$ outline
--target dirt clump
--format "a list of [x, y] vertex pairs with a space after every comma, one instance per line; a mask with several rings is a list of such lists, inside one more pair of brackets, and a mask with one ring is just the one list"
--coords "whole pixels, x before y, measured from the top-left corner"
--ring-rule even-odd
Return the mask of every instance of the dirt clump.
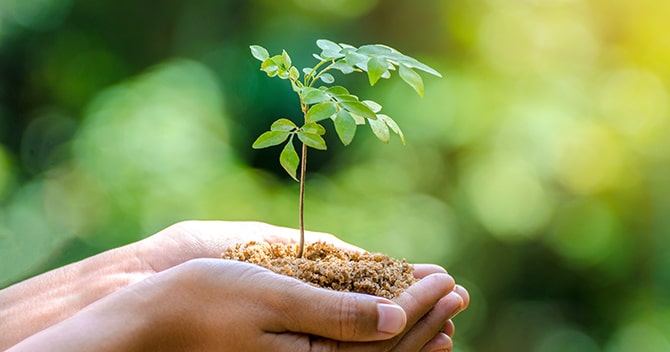
[[333, 245], [322, 242], [307, 244], [302, 258], [296, 258], [297, 245], [291, 245], [274, 243], [247, 242], [228, 249], [222, 254], [222, 259], [229, 259], [253, 263], [277, 273], [294, 277], [316, 286], [340, 291], [364, 293], [389, 298], [394, 298], [416, 281], [413, 275], [413, 267], [404, 260], [399, 260], [377, 253], [346, 251], [338, 248]]

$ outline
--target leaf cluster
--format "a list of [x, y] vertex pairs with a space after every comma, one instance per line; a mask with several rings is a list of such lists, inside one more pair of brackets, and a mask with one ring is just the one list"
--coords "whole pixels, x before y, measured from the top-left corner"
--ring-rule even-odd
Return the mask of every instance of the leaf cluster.
[[273, 123], [269, 130], [257, 138], [251, 147], [258, 149], [286, 143], [280, 155], [280, 163], [290, 176], [297, 180], [296, 173], [300, 160], [293, 144], [295, 135], [306, 146], [320, 150], [327, 150], [326, 143], [322, 136], [327, 132], [322, 121], [330, 119], [340, 140], [345, 146], [351, 144], [359, 125], [368, 124], [376, 137], [384, 143], [388, 143], [390, 139], [390, 132], [397, 134], [404, 145], [406, 139], [400, 128], [392, 118], [380, 112], [383, 106], [371, 100], [360, 100], [358, 96], [351, 94], [344, 86], [334, 85], [335, 79], [331, 72], [336, 70], [343, 74], [350, 74], [356, 72], [367, 73], [370, 84], [374, 85], [381, 79], [389, 79], [392, 71], [397, 71], [400, 78], [415, 90], [420, 97], [424, 95], [423, 81], [417, 70], [441, 77], [436, 70], [386, 45], [375, 44], [356, 47], [346, 44], [320, 39], [316, 43], [322, 52], [312, 55], [319, 61], [312, 67], [307, 67], [300, 70], [294, 66], [288, 53], [284, 49], [280, 55], [271, 56], [265, 48], [257, 45], [250, 45], [252, 55], [261, 62], [260, 70], [265, 72], [268, 76], [289, 80], [294, 91], [298, 94], [304, 117], [301, 126], [286, 118], [280, 118]]

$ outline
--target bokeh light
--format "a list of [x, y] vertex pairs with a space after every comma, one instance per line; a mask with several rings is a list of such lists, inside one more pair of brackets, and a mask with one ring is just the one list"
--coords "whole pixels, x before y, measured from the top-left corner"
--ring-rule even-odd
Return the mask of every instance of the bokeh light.
[[538, 176], [530, 166], [521, 161], [515, 160], [514, 156], [504, 155], [497, 155], [484, 160], [472, 161], [473, 166], [464, 166], [464, 187], [469, 196], [473, 211], [486, 229], [494, 235], [504, 240], [513, 240], [540, 234], [539, 230], [546, 224], [551, 215], [552, 201], [550, 196]]
[[661, 351], [670, 350], [670, 217], [670, 38], [666, 33], [670, 2], [605, 0], [336, 1], [196, 0], [190, 2], [134, 3], [39, 0], [0, 1], [0, 285], [5, 286], [54, 267], [142, 238], [183, 219], [255, 220], [295, 227], [297, 223], [297, 184], [284, 175], [276, 160], [280, 150], [252, 151], [251, 142], [277, 117], [296, 117], [296, 98], [287, 83], [266, 78], [248, 52], [248, 44], [261, 44], [275, 51], [286, 48], [300, 66], [311, 64], [316, 39], [325, 38], [353, 44], [386, 43], [437, 68], [444, 78], [425, 78], [426, 98], [419, 98], [398, 79], [382, 80], [372, 89], [363, 77], [336, 77], [362, 98], [378, 101], [404, 130], [408, 143], [404, 147], [397, 138], [382, 146], [363, 125], [352, 145], [343, 148], [335, 138], [328, 140], [329, 152], [311, 152], [307, 188], [306, 227], [332, 233], [360, 246], [418, 262], [440, 263], [472, 291], [471, 309], [457, 317], [456, 351], [582, 351], [586, 352]]

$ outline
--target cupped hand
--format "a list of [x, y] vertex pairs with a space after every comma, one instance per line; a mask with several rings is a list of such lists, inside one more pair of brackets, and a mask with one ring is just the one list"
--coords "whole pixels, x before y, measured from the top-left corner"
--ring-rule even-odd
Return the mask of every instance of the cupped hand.
[[[137, 258], [150, 268], [158, 272], [195, 258], [219, 258], [226, 248], [232, 247], [239, 243], [245, 243], [250, 241], [289, 244], [298, 242], [299, 236], [299, 230], [258, 222], [220, 221], [197, 221], [193, 220], [178, 223], [140, 241], [135, 244]], [[357, 251], [363, 250], [347, 243], [330, 234], [317, 232], [305, 231], [306, 243], [321, 241], [333, 244], [340, 248]]]
[[[297, 243], [299, 230], [255, 222], [203, 221], [186, 221], [174, 225], [140, 242], [144, 250], [141, 258], [157, 271], [163, 270], [193, 258], [209, 257], [218, 258], [224, 249], [235, 245], [249, 241], [276, 243]], [[460, 311], [466, 309], [469, 304], [469, 295], [466, 289], [461, 286], [456, 285], [452, 293], [442, 298], [433, 315], [450, 317], [442, 324], [443, 328], [435, 332], [422, 351], [445, 350], [451, 350], [452, 346], [451, 338], [454, 334], [455, 328], [450, 315], [453, 310]], [[332, 235], [325, 233], [306, 231], [306, 242], [322, 241], [334, 244], [340, 248], [357, 251], [362, 251], [362, 249], [347, 243]], [[415, 264], [415, 275], [419, 280], [433, 274], [447, 274], [446, 270], [438, 265], [430, 264]], [[457, 306], [461, 308], [452, 308]]]
[[[453, 297], [454, 281], [447, 273], [430, 273], [392, 301], [370, 295], [338, 292], [315, 287], [292, 278], [280, 275], [251, 264], [217, 259], [195, 259], [166, 270], [99, 300], [72, 317], [28, 339], [18, 346], [16, 351], [29, 350], [43, 346], [39, 343], [47, 341], [51, 351], [83, 351], [95, 346], [95, 350], [146, 350], [287, 351], [427, 351], [443, 346], [433, 341], [448, 320], [465, 306], [462, 297]], [[78, 338], [72, 338], [72, 331], [77, 332]]]
[[[224, 331], [239, 331], [242, 326], [257, 327], [248, 331], [244, 340], [266, 344], [269, 339], [289, 346], [322, 351], [427, 351], [450, 350], [454, 327], [450, 319], [455, 313], [467, 307], [469, 300], [467, 291], [453, 282], [444, 269], [435, 265], [415, 265], [415, 276], [421, 280], [392, 302], [378, 297], [330, 291], [313, 287], [292, 278], [281, 276], [250, 264], [217, 259], [226, 248], [249, 240], [286, 243], [297, 243], [297, 230], [253, 222], [187, 221], [172, 226], [141, 241], [111, 250], [38, 276], [0, 291], [0, 317], [9, 317], [0, 346], [6, 348], [24, 340], [16, 346], [16, 350], [40, 350], [39, 343], [48, 350], [77, 350], [73, 344], [80, 344], [81, 350], [101, 350], [98, 346], [140, 337], [148, 343], [157, 339], [189, 341], [190, 330], [195, 338], [215, 331], [219, 338], [231, 337]], [[325, 241], [345, 249], [362, 250], [326, 233], [306, 232], [306, 242]], [[398, 316], [404, 314], [404, 325], [398, 322]], [[267, 311], [258, 307], [275, 307]]]

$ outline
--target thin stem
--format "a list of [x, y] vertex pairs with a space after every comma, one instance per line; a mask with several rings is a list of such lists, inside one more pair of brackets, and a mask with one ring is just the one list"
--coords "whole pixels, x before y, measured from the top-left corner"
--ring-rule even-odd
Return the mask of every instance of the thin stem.
[[313, 86], [316, 81], [325, 73], [330, 70], [335, 63], [335, 61], [332, 62], [332, 63], [324, 68], [313, 77], [313, 81], [310, 84], [310, 86]]
[[309, 87], [313, 86], [313, 85], [316, 80], [313, 75], [319, 67], [329, 61], [326, 61], [322, 60], [316, 65], [312, 68], [308, 75], [305, 75], [305, 86], [309, 86]]
[[300, 180], [299, 203], [299, 226], [300, 236], [299, 249], [297, 254], [297, 258], [301, 258], [303, 254], [304, 248], [305, 238], [304, 234], [305, 230], [304, 221], [304, 198], [305, 184], [306, 162], [306, 158], [307, 146], [302, 142], [301, 161]]
[[[302, 258], [304, 251], [305, 240], [304, 211], [305, 176], [306, 172], [306, 160], [307, 148], [306, 144], [302, 143], [301, 154], [300, 176], [299, 183], [300, 181], [299, 202], [299, 226], [300, 238], [297, 258]], [[331, 69], [335, 62], [334, 61], [319, 72], [314, 77], [310, 76], [321, 66], [323, 65], [328, 61], [322, 61], [312, 68], [309, 75], [305, 75], [305, 81], [304, 86], [308, 86], [311, 87], [318, 79], [322, 74]], [[306, 122], [306, 116], [308, 109], [308, 105], [303, 102], [302, 97], [300, 97], [301, 108]], [[297, 79], [294, 83], [299, 87], [301, 87], [300, 83]]]

